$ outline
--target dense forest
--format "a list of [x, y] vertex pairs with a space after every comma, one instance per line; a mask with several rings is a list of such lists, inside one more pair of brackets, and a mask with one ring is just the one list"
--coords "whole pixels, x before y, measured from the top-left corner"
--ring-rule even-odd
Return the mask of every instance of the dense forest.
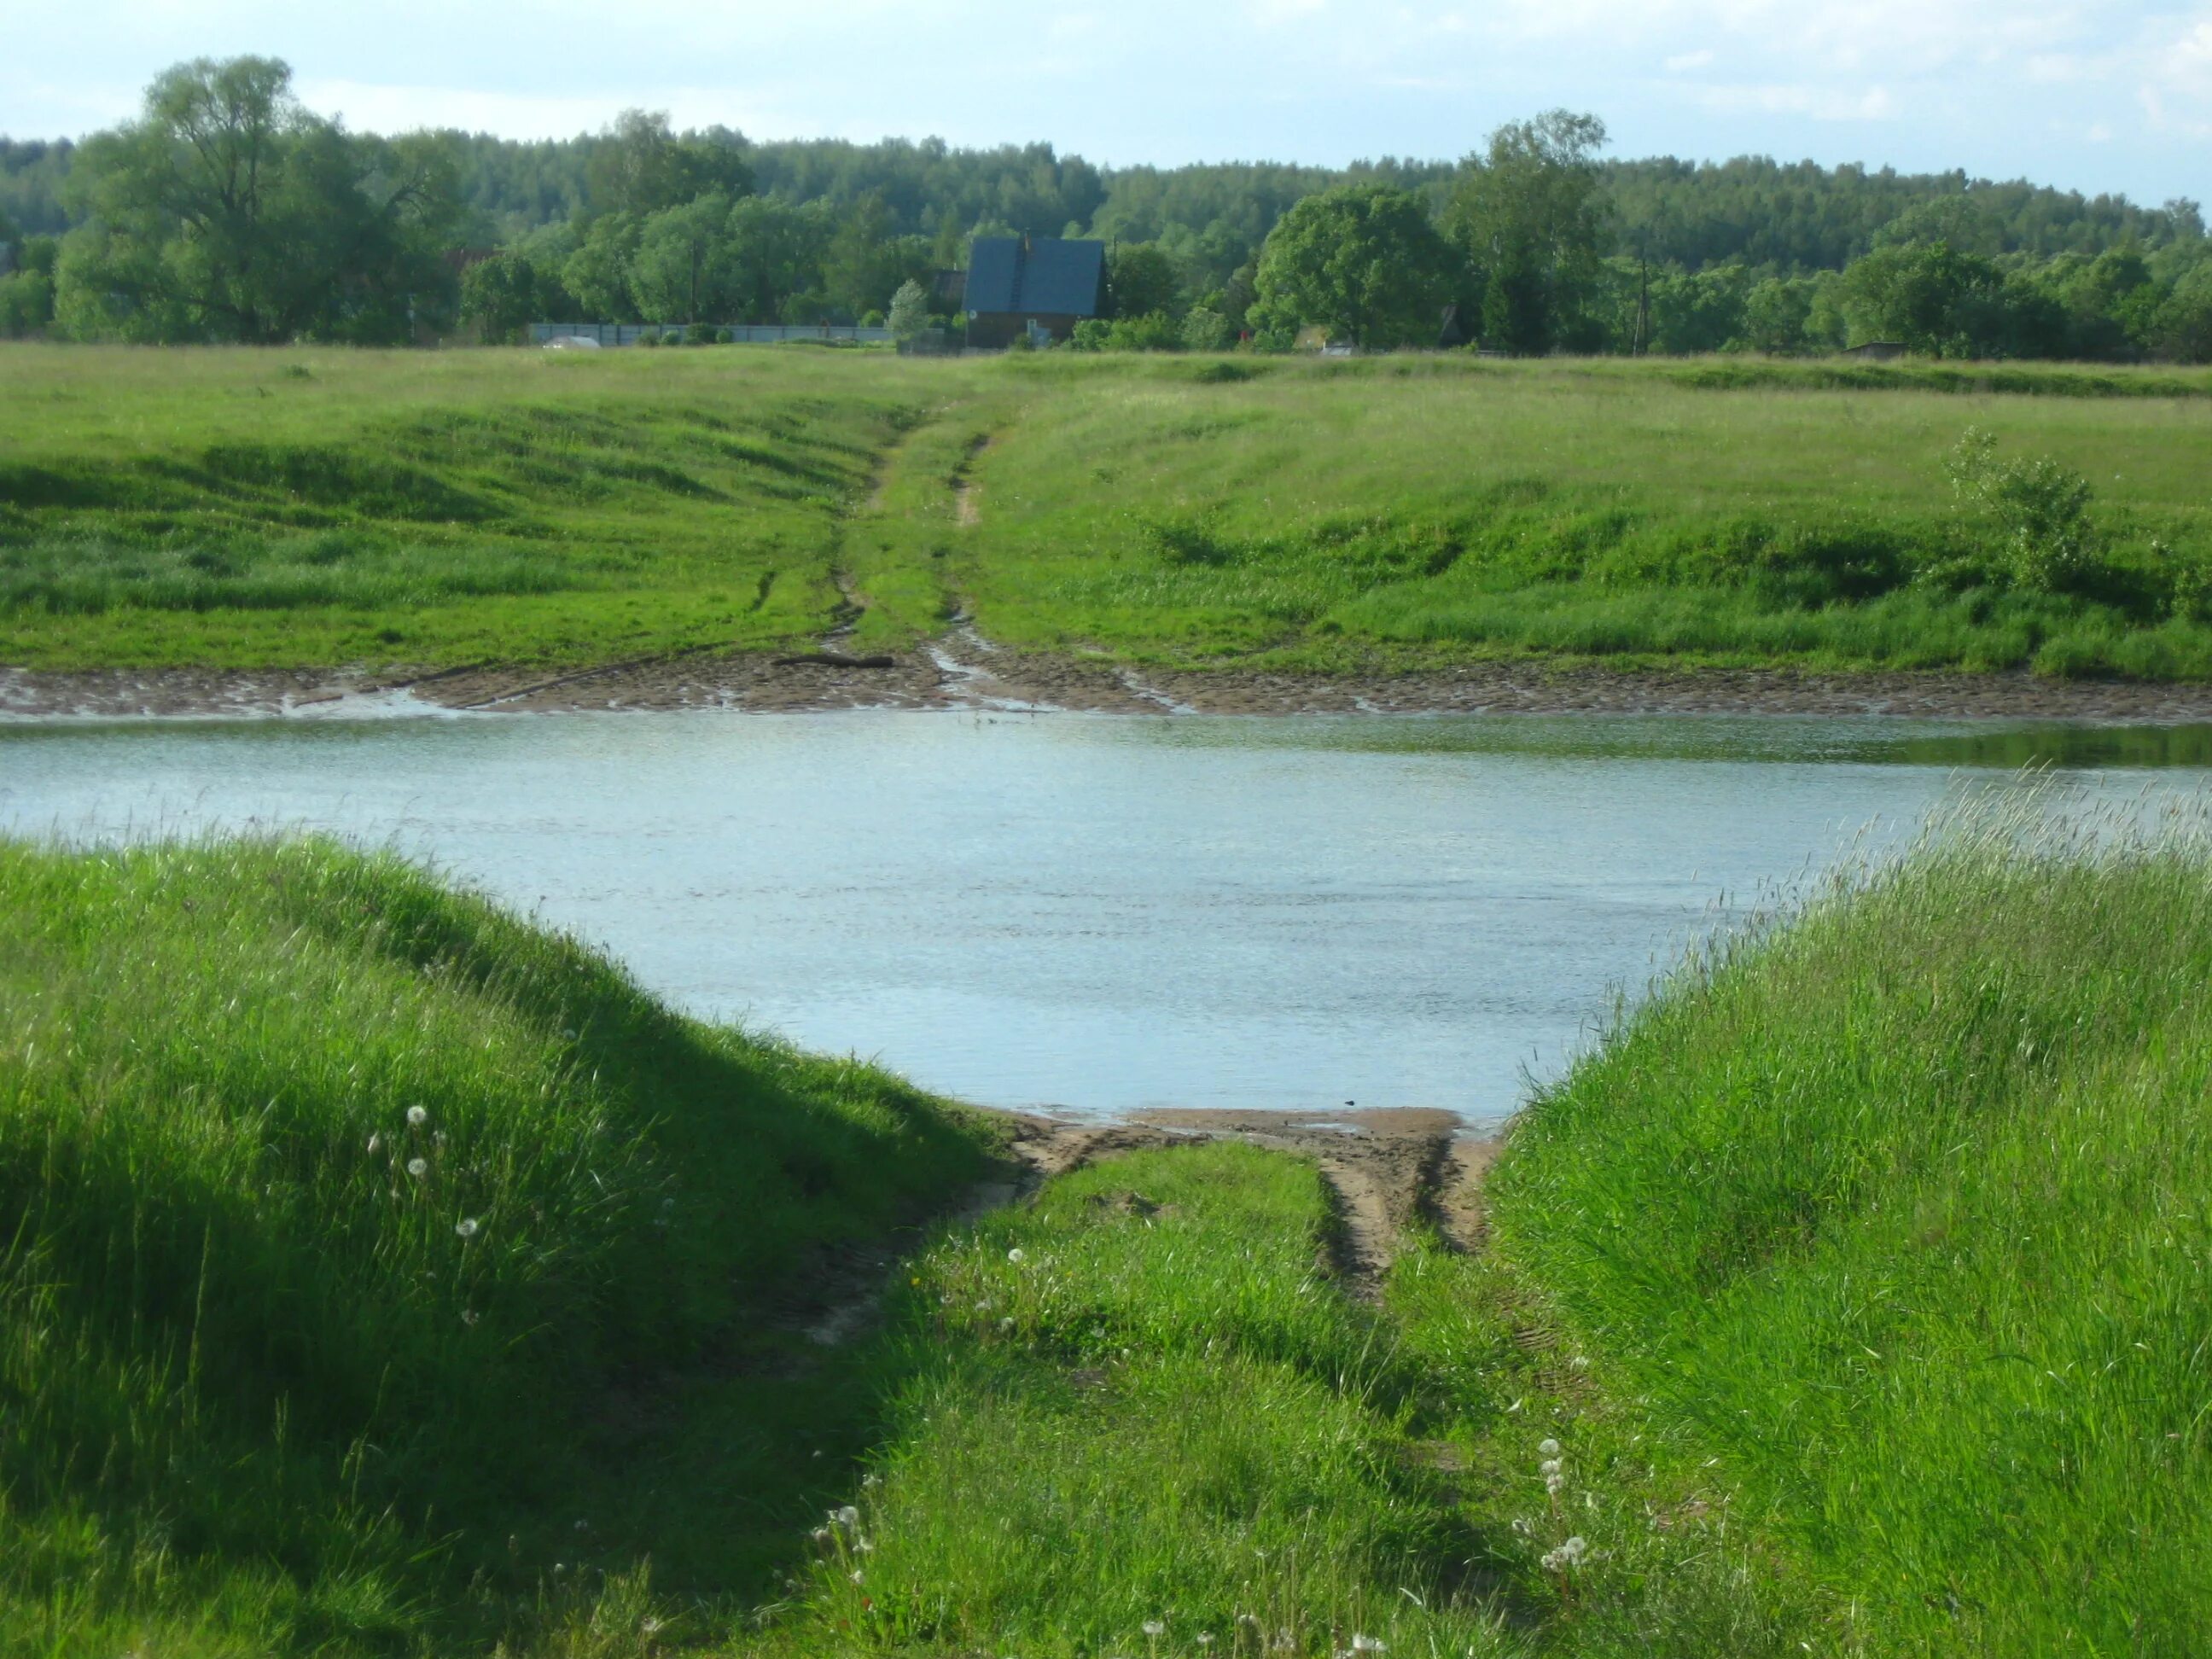
[[[963, 150], [935, 140], [755, 142], [724, 127], [682, 132], [637, 111], [599, 133], [536, 143], [447, 131], [388, 140], [350, 135], [296, 106], [283, 64], [240, 59], [179, 67], [152, 88], [143, 120], [82, 143], [0, 140], [0, 331], [144, 338], [423, 337], [465, 325], [492, 339], [545, 318], [685, 324], [879, 320], [902, 294], [909, 325], [950, 310], [933, 284], [979, 233], [1094, 236], [1113, 243], [1110, 313], [1080, 343], [1110, 348], [1275, 344], [1311, 326], [1370, 345], [1465, 343], [1516, 352], [1821, 351], [1875, 339], [1963, 357], [2212, 358], [2212, 249], [2196, 203], [2150, 207], [2031, 185], [1745, 157], [1719, 163], [1604, 158], [1602, 125], [1560, 114], [1506, 125], [1460, 161], [1381, 158], [1337, 170], [1263, 161], [1107, 169], [1043, 143]], [[156, 198], [194, 195], [170, 151], [189, 149], [194, 125], [279, 137], [322, 195], [282, 237], [353, 262], [348, 271], [291, 272], [286, 296], [245, 305], [173, 267], [269, 228], [189, 226]], [[1341, 207], [1298, 234], [1364, 236], [1410, 279], [1388, 297], [1317, 294], [1276, 239], [1302, 203]]]

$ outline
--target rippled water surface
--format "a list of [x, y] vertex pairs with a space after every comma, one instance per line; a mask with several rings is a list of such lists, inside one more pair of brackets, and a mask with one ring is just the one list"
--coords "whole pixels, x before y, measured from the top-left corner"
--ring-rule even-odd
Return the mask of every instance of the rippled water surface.
[[2049, 764], [2064, 799], [2196, 793], [2212, 763], [2212, 732], [1717, 718], [1181, 720], [860, 714], [585, 714], [326, 723], [0, 726], [0, 830], [78, 837], [188, 832], [212, 825], [313, 826], [432, 856], [451, 872], [609, 948], [652, 988], [698, 1013], [772, 1027], [809, 1046], [873, 1055], [927, 1085], [983, 1103], [1109, 1114], [1152, 1106], [1442, 1105], [1484, 1121], [1510, 1111], [1531, 1076], [1551, 1077], [1611, 1007], [1711, 929], [1862, 845], [1889, 842], [1967, 790], [2016, 788], [2021, 765]]

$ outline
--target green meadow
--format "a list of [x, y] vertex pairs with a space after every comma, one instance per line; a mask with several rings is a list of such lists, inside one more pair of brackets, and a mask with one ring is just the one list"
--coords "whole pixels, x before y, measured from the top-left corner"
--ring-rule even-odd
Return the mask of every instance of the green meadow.
[[[2207, 1414], [2212, 846], [2185, 827], [2061, 826], [2031, 815], [1968, 817], [1689, 961], [1519, 1118], [1486, 1186], [1486, 1233], [1468, 1250], [1417, 1219], [1373, 1297], [1338, 1276], [1334, 1202], [1311, 1164], [1233, 1143], [1109, 1157], [977, 1213], [969, 1201], [1003, 1171], [1004, 1127], [884, 1076], [672, 1015], [605, 960], [398, 861], [308, 841], [0, 851], [0, 1650], [50, 1656], [929, 1656], [2184, 1654], [2210, 1618]], [[821, 1309], [882, 1286], [875, 1312], [825, 1339]]]
[[[2202, 482], [2212, 441], [2212, 376], [2198, 371], [1767, 362], [1035, 356], [935, 361], [798, 347], [560, 354], [127, 349], [9, 345], [0, 360], [0, 660], [14, 665], [434, 669], [477, 663], [579, 665], [681, 651], [770, 649], [817, 636], [859, 602], [861, 640], [895, 647], [966, 615], [996, 641], [1139, 662], [1332, 672], [1521, 656], [1584, 662], [1990, 670], [2173, 680], [2212, 676], [2212, 513]], [[1960, 500], [1944, 465], [1971, 428], [2016, 471], [2048, 461], [2088, 491], [2058, 532], [2034, 501]], [[2063, 532], [2069, 562], [2051, 577], [2037, 549]]]

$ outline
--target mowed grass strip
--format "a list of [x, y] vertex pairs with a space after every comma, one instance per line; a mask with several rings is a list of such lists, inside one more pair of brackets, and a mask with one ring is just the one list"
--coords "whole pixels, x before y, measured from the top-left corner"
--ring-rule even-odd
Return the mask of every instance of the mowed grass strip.
[[191, 665], [228, 667], [589, 662], [679, 647], [768, 646], [818, 632], [838, 599], [832, 576], [846, 516], [866, 494], [884, 453], [922, 411], [912, 366], [894, 359], [797, 350], [546, 354], [208, 350], [162, 352], [15, 346], [1, 358], [9, 386], [0, 437], [0, 659], [26, 666]]

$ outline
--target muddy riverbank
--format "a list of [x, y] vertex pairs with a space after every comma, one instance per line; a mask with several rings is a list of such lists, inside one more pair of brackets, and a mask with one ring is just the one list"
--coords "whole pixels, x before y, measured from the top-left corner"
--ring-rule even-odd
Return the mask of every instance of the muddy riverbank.
[[1784, 669], [1632, 670], [1529, 662], [1477, 663], [1413, 672], [1329, 677], [1245, 670], [1137, 669], [1095, 658], [1004, 649], [963, 631], [924, 647], [892, 653], [888, 667], [778, 659], [767, 653], [682, 653], [565, 671], [486, 664], [431, 673], [114, 669], [59, 674], [0, 667], [0, 718], [236, 718], [471, 711], [510, 713], [719, 708], [765, 712], [862, 709], [1007, 709], [1167, 714], [1613, 713], [1907, 716], [2165, 723], [2212, 721], [2212, 685], [2054, 681], [2024, 673], [1801, 673]]

